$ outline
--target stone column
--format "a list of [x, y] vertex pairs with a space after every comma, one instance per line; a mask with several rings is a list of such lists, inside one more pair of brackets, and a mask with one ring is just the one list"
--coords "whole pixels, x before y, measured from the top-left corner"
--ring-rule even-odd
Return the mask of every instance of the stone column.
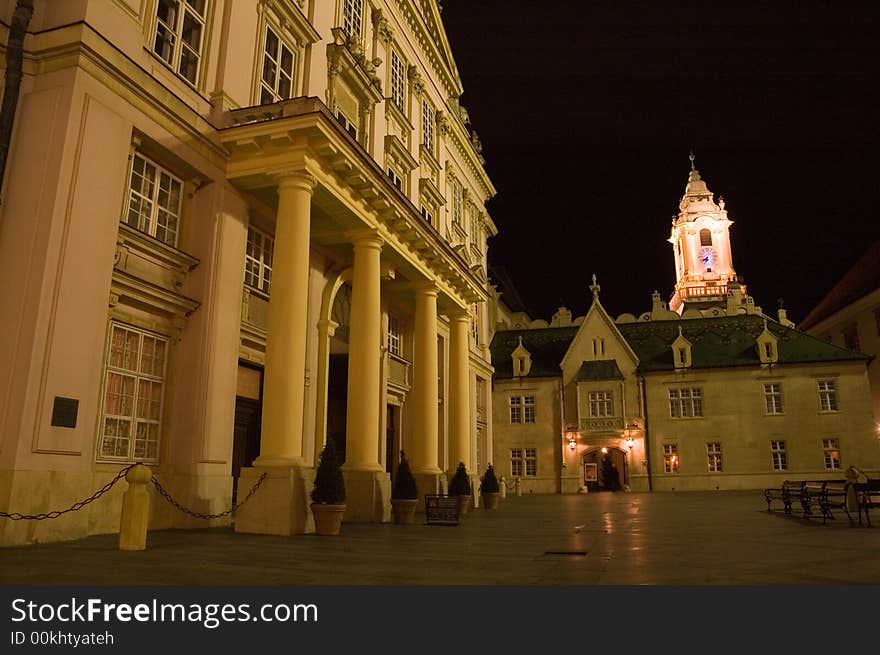
[[469, 313], [462, 308], [449, 314], [450, 330], [449, 375], [449, 450], [448, 464], [450, 477], [454, 472], [459, 462], [463, 462], [469, 473], [474, 473], [470, 459], [470, 427], [471, 421], [469, 371]]
[[302, 442], [309, 271], [310, 207], [315, 180], [309, 174], [297, 173], [280, 178], [278, 186], [279, 198], [274, 245], [271, 295], [268, 312], [267, 345], [263, 398], [260, 455], [254, 464], [258, 466], [303, 466]]
[[381, 331], [380, 284], [380, 253], [382, 242], [378, 236], [371, 234], [357, 239], [354, 244], [354, 261], [350, 326], [346, 431], [346, 470], [373, 471], [383, 470], [378, 461], [379, 437], [378, 433], [379, 419]]
[[380, 390], [380, 363], [382, 339], [380, 293], [380, 252], [383, 240], [373, 232], [355, 236], [350, 327], [346, 429], [346, 461], [343, 467], [346, 485], [346, 521], [384, 522], [390, 520], [390, 478], [379, 462]]
[[440, 492], [439, 477], [442, 472], [438, 465], [438, 371], [437, 348], [437, 289], [432, 283], [416, 286], [415, 296], [414, 352], [412, 388], [408, 402], [411, 410], [412, 436], [409, 458], [413, 472], [419, 484], [420, 495]]

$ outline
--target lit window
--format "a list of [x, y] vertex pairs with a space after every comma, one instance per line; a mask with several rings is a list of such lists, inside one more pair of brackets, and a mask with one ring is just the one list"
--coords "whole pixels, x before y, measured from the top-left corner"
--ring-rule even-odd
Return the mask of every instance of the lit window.
[[534, 448], [525, 448], [525, 477], [535, 477], [537, 473], [537, 450]]
[[664, 471], [667, 473], [677, 473], [679, 470], [679, 460], [676, 443], [663, 445], [664, 461]]
[[702, 229], [699, 233], [700, 241], [700, 246], [712, 246], [712, 236], [710, 230], [706, 229]]
[[607, 391], [591, 391], [588, 395], [590, 417], [608, 417], [614, 415], [612, 392]]
[[401, 346], [402, 341], [399, 320], [394, 314], [388, 314], [388, 328], [387, 341], [389, 353], [396, 356], [401, 356], [402, 353]]
[[825, 470], [837, 470], [841, 468], [839, 444], [839, 440], [835, 438], [822, 439]]
[[787, 457], [785, 444], [785, 440], [771, 440], [771, 454], [773, 470], [782, 471], [787, 470]]
[[425, 99], [422, 106], [422, 144], [430, 153], [434, 154], [434, 135], [435, 111]]
[[336, 117], [338, 121], [347, 132], [357, 141], [358, 136], [358, 131], [357, 127], [342, 110], [337, 108], [336, 113]]
[[783, 414], [783, 401], [781, 384], [777, 383], [763, 384], [765, 405], [765, 412], [768, 414]]
[[176, 246], [181, 209], [183, 182], [173, 175], [139, 154], [135, 152], [132, 163], [129, 184], [128, 210], [124, 221], [131, 226], [150, 235], [171, 246]]
[[395, 50], [391, 50], [390, 63], [390, 79], [391, 99], [394, 104], [404, 112], [406, 99], [405, 94], [405, 76], [406, 67], [402, 59]]
[[680, 418], [703, 417], [702, 392], [701, 388], [674, 388], [668, 390], [670, 409], [670, 416], [673, 418]]
[[205, 30], [206, 0], [157, 0], [157, 17], [155, 38], [153, 52], [174, 70], [192, 84], [195, 85], [202, 53], [203, 34]]
[[342, 27], [346, 34], [359, 41], [361, 38], [362, 30], [363, 0], [343, 0], [343, 16]]
[[511, 477], [522, 477], [523, 473], [523, 464], [522, 449], [510, 449], [511, 457], [510, 461], [511, 467]]
[[167, 343], [167, 339], [111, 321], [110, 342], [106, 368], [100, 443], [98, 453], [99, 459], [154, 462], [158, 460]]
[[267, 26], [265, 40], [261, 81], [260, 104], [269, 104], [292, 97], [293, 90], [294, 65], [295, 61], [293, 50], [284, 43], [271, 27]]
[[722, 453], [721, 444], [718, 442], [710, 442], [706, 444], [707, 448], [708, 470], [710, 472], [720, 472], [723, 470], [722, 459]]
[[249, 287], [268, 295], [270, 291], [274, 243], [272, 238], [253, 227], [249, 227], [246, 248], [245, 275], [245, 284]]
[[836, 381], [831, 379], [817, 381], [820, 406], [820, 411], [833, 412], [838, 411], [838, 403], [836, 385]]

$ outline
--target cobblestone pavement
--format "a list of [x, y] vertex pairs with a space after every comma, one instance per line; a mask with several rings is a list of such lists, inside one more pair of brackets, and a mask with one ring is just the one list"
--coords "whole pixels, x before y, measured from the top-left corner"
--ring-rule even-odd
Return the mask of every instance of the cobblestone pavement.
[[712, 585], [880, 583], [880, 527], [850, 527], [844, 514], [827, 524], [767, 512], [759, 491], [742, 492], [629, 493], [508, 497], [497, 510], [472, 509], [457, 527], [378, 524], [344, 524], [340, 537], [239, 535], [228, 529], [151, 531], [146, 552], [123, 552], [116, 550], [116, 535], [101, 535], [70, 542], [0, 549], [0, 583], [99, 584], [387, 584], [395, 585], [436, 584]]

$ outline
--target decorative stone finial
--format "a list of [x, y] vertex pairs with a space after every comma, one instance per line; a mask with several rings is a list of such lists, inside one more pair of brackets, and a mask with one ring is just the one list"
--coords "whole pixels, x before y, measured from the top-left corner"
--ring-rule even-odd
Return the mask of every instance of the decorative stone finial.
[[696, 170], [695, 167], [695, 155], [693, 149], [691, 149], [689, 153], [689, 158], [691, 165], [691, 170]]
[[597, 277], [595, 273], [592, 276], [592, 285], [589, 287], [592, 293], [594, 302], [598, 300], [599, 292], [601, 288], [597, 283]]

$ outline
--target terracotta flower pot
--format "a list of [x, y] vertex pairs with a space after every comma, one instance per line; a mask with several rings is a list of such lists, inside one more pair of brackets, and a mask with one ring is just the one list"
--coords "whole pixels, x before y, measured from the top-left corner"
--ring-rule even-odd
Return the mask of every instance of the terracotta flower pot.
[[483, 507], [486, 509], [497, 509], [499, 504], [500, 498], [500, 492], [484, 492], [481, 494]]
[[347, 505], [336, 505], [316, 503], [310, 505], [314, 517], [316, 535], [339, 535], [344, 512]]
[[391, 499], [393, 515], [393, 522], [396, 524], [413, 524], [418, 499]]
[[468, 494], [463, 494], [458, 496], [459, 506], [459, 516], [466, 514], [469, 510], [471, 506], [471, 496]]

